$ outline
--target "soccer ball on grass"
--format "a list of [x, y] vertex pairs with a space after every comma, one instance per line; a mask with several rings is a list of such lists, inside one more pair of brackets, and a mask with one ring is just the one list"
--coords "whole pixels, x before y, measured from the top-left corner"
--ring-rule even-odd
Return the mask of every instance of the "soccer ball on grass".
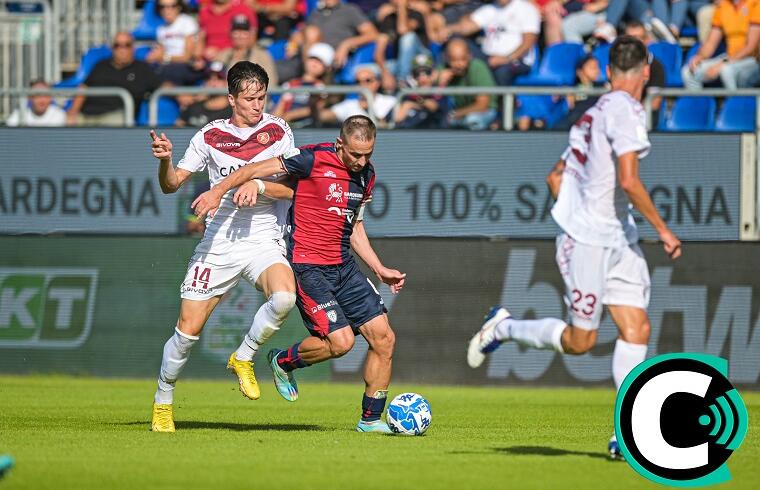
[[386, 416], [387, 422], [391, 430], [395, 433], [405, 435], [422, 435], [428, 428], [432, 420], [432, 415], [430, 405], [428, 401], [418, 394], [414, 393], [404, 393], [395, 397], [388, 406]]

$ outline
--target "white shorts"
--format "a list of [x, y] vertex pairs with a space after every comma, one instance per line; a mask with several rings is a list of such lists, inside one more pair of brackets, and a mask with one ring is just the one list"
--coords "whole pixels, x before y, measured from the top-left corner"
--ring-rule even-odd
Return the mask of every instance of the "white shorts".
[[290, 267], [285, 257], [285, 247], [283, 239], [264, 240], [259, 242], [238, 240], [234, 241], [213, 241], [204, 238], [197, 246], [190, 260], [185, 278], [181, 287], [181, 298], [193, 300], [205, 300], [223, 294], [237, 285], [241, 276], [254, 286], [260, 274], [272, 265], [280, 263]]
[[556, 240], [556, 260], [566, 288], [565, 299], [572, 325], [584, 329], [593, 330], [598, 329], [604, 305], [630, 306], [643, 309], [647, 308], [650, 295], [650, 279], [647, 263], [639, 246], [634, 244], [619, 248], [594, 246], [577, 242], [567, 234], [560, 234]]

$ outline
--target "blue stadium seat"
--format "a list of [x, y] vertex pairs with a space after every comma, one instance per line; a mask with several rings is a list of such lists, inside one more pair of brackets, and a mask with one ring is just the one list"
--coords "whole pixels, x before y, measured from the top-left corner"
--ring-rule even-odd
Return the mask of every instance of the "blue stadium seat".
[[515, 85], [524, 86], [548, 86], [573, 85], [575, 81], [575, 68], [578, 60], [584, 56], [585, 52], [582, 44], [574, 43], [558, 43], [547, 48], [539, 65], [537, 73], [532, 73], [522, 77], [518, 77], [515, 81]]
[[550, 95], [526, 95], [526, 96], [516, 96], [516, 115], [518, 118], [527, 116], [534, 120], [543, 120], [547, 128], [551, 128], [568, 113], [568, 106], [565, 98], [561, 97], [556, 100]]
[[149, 0], [144, 3], [142, 17], [136, 28], [131, 32], [136, 40], [156, 40], [156, 31], [158, 27], [164, 24], [164, 20], [156, 13], [155, 8], [156, 0]]
[[661, 115], [659, 125], [659, 129], [663, 131], [710, 131], [714, 128], [716, 104], [714, 97], [681, 97], [677, 99], [670, 110], [667, 114], [661, 110]]
[[683, 85], [681, 78], [680, 72], [682, 65], [682, 51], [680, 45], [664, 42], [650, 44], [648, 48], [655, 58], [662, 64], [665, 71], [665, 77], [666, 85], [670, 87], [678, 87]]
[[319, 2], [319, 0], [306, 0], [306, 18], [316, 9]]
[[[158, 120], [157, 122], [159, 126], [174, 126], [176, 121], [179, 117], [180, 113], [179, 107], [177, 103], [173, 98], [167, 97], [160, 97], [158, 101]], [[136, 124], [140, 126], [147, 126], [149, 122], [149, 111], [148, 102], [144, 101], [140, 105], [136, 119]]]
[[680, 33], [680, 37], [690, 37], [694, 38], [698, 37], [698, 31], [696, 26], [692, 25], [687, 25], [682, 28], [682, 29]]
[[153, 46], [147, 45], [143, 45], [135, 48], [134, 55], [136, 60], [141, 61], [145, 61]]
[[272, 57], [274, 61], [284, 60], [286, 56], [286, 52], [287, 40], [283, 39], [284, 40], [276, 40], [271, 43], [267, 48], [269, 53]]
[[56, 84], [55, 88], [68, 88], [77, 87], [85, 81], [96, 64], [101, 61], [111, 57], [111, 47], [104, 45], [90, 48], [82, 57], [78, 68], [74, 75]]
[[606, 69], [609, 62], [609, 52], [612, 44], [604, 43], [606, 44], [601, 44], [595, 47], [592, 53], [594, 57], [598, 62], [600, 69], [600, 76], [597, 81], [603, 82], [607, 82], [607, 76]]
[[756, 97], [747, 97], [735, 96], [726, 98], [715, 123], [715, 130], [720, 131], [742, 132], [755, 131], [756, 127]]
[[376, 46], [374, 42], [360, 47], [351, 55], [343, 68], [336, 74], [336, 80], [338, 83], [349, 84], [355, 83], [355, 68], [360, 65], [370, 63], [374, 63], [374, 52]]

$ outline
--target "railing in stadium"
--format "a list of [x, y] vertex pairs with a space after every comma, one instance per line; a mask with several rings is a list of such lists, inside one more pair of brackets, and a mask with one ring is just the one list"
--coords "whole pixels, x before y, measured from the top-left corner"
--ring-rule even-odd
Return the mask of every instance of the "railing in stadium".
[[117, 96], [121, 98], [124, 106], [124, 126], [129, 127], [134, 126], [135, 118], [135, 111], [134, 102], [129, 92], [125, 89], [118, 87], [88, 87], [86, 88], [74, 88], [66, 89], [62, 88], [40, 89], [32, 89], [28, 88], [16, 89], [8, 89], [0, 88], [0, 96], [4, 104], [13, 105], [12, 99], [16, 99], [14, 108], [18, 108], [20, 118], [19, 125], [24, 127], [26, 113], [23, 109], [27, 103], [27, 97], [38, 95], [51, 95], [54, 97], [72, 97], [81, 95], [94, 97], [111, 96]]
[[119, 30], [130, 30], [133, 25], [132, 16], [135, 9], [135, 0], [52, 0], [52, 10], [56, 25], [54, 34], [59, 41], [56, 46], [59, 63], [55, 72], [57, 77], [60, 72], [61, 67], [71, 71], [75, 70], [79, 64], [82, 55], [91, 47], [104, 44], [110, 44], [113, 37]]
[[[0, 90], [5, 90], [26, 87], [31, 79], [42, 78], [48, 81], [53, 80], [59, 72], [55, 39], [54, 17], [47, 0], [0, 0], [0, 70]], [[10, 107], [8, 99], [0, 102], [0, 114], [7, 114]]]
[[[514, 128], [514, 119], [515, 97], [519, 95], [549, 95], [558, 96], [577, 95], [600, 96], [609, 90], [601, 88], [583, 89], [575, 87], [432, 87], [430, 88], [404, 88], [399, 90], [396, 96], [399, 103], [407, 95], [479, 95], [483, 94], [502, 96], [502, 108], [503, 128], [508, 131]], [[712, 89], [692, 90], [672, 88], [664, 89], [652, 88], [645, 97], [644, 104], [647, 114], [647, 123], [650, 130], [652, 126], [652, 100], [657, 97], [696, 97], [700, 96], [715, 97], [750, 96], [757, 98], [756, 121], [756, 131], [760, 133], [760, 89], [742, 89], [738, 90]], [[396, 109], [401, 105], [397, 102]]]
[[[362, 94], [368, 102], [368, 115], [374, 119], [374, 114], [373, 105], [374, 97], [370, 91], [357, 85], [358, 86], [326, 86], [318, 88], [312, 87], [301, 87], [284, 89], [279, 87], [272, 87], [267, 90], [270, 95], [280, 95], [285, 93], [317, 95], [333, 95]], [[160, 97], [165, 96], [188, 95], [224, 95], [228, 93], [226, 89], [212, 89], [201, 87], [162, 87], [151, 95], [149, 102], [149, 125], [153, 127], [157, 126], [158, 118], [158, 101]]]

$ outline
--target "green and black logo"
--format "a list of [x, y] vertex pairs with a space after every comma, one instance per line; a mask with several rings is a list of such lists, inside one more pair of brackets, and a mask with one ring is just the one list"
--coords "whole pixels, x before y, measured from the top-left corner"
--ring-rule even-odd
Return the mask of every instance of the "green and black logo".
[[748, 414], [742, 398], [728, 379], [728, 362], [723, 358], [702, 354], [676, 353], [658, 356], [641, 363], [627, 376], [617, 395], [615, 414], [615, 430], [620, 448], [629, 464], [640, 474], [656, 482], [673, 486], [700, 486], [728, 481], [731, 477], [725, 462], [744, 440], [748, 426]]
[[89, 335], [94, 307], [98, 273], [97, 269], [67, 268], [0, 268], [0, 347], [59, 348], [69, 348], [81, 346]]

